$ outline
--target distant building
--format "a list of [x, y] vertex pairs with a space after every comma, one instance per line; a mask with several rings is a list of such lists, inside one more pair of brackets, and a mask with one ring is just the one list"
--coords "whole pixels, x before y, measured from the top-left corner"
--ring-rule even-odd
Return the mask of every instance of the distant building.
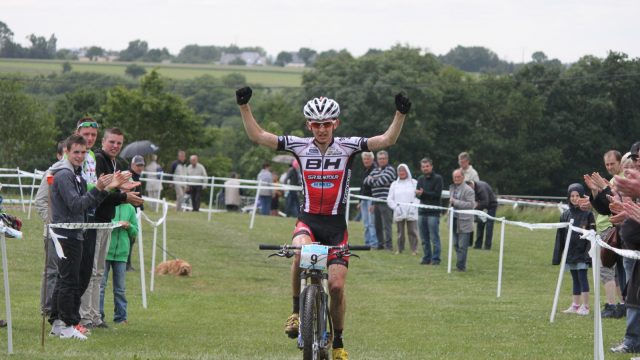
[[227, 65], [236, 63], [240, 61], [249, 66], [263, 66], [267, 64], [267, 58], [261, 55], [257, 52], [244, 52], [240, 53], [222, 53], [219, 63], [223, 65]]

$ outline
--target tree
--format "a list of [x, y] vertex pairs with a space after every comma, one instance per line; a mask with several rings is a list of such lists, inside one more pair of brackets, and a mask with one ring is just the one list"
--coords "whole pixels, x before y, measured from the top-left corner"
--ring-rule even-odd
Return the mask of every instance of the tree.
[[548, 59], [548, 58], [544, 52], [540, 51], [535, 51], [531, 56], [532, 60], [536, 63], [543, 63], [547, 61]]
[[315, 50], [308, 48], [300, 48], [298, 52], [298, 56], [302, 59], [306, 66], [311, 66], [315, 61], [316, 55], [317, 57], [317, 53]]
[[47, 168], [55, 159], [55, 140], [57, 133], [53, 123], [53, 119], [48, 113], [45, 107], [30, 96], [24, 93], [23, 89], [17, 82], [0, 80], [0, 119], [3, 136], [0, 142], [0, 167], [8, 167], [12, 168], [19, 167], [24, 169]]
[[105, 52], [106, 51], [102, 48], [97, 46], [92, 46], [87, 50], [85, 55], [92, 61], [97, 60], [97, 56], [98, 57], [104, 56]]
[[62, 65], [62, 73], [66, 73], [72, 71], [72, 67], [69, 61], [65, 61]]
[[146, 69], [142, 66], [134, 63], [127, 66], [125, 70], [125, 74], [130, 76], [134, 78], [135, 79], [141, 76], [146, 74]]
[[483, 47], [465, 47], [460, 45], [439, 58], [443, 63], [454, 66], [464, 71], [471, 72], [496, 72], [496, 70], [504, 68], [507, 62], [502, 61], [495, 53], [488, 49]]
[[119, 59], [121, 61], [133, 61], [142, 59], [146, 55], [148, 51], [148, 43], [145, 41], [139, 40], [130, 41], [128, 47], [124, 50], [120, 52]]
[[125, 138], [127, 142], [138, 140], [149, 140], [160, 147], [160, 156], [169, 159], [173, 158], [178, 149], [203, 147], [212, 143], [212, 132], [203, 126], [203, 120], [192, 111], [181, 97], [166, 91], [164, 81], [154, 69], [140, 81], [140, 87], [132, 90], [119, 86], [108, 92], [106, 104], [101, 109], [103, 123], [107, 127], [120, 127], [125, 133]]
[[278, 66], [284, 66], [289, 63], [293, 60], [293, 57], [291, 53], [282, 51], [283, 52], [278, 53], [276, 60], [274, 64]]
[[166, 47], [165, 48], [159, 49], [153, 49], [149, 50], [145, 56], [143, 58], [144, 61], [151, 62], [161, 62], [165, 60], [169, 60], [173, 57], [172, 56]]
[[53, 107], [53, 112], [56, 128], [63, 134], [67, 134], [75, 128], [78, 119], [89, 116], [99, 119], [101, 118], [100, 108], [106, 103], [106, 89], [100, 89], [89, 87], [65, 93], [63, 98], [56, 101]]

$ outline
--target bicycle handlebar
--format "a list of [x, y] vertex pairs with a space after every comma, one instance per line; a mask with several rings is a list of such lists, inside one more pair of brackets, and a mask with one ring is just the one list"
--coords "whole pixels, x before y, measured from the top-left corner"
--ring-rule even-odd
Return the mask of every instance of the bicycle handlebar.
[[[262, 250], [282, 250], [285, 246], [289, 249], [298, 249], [302, 248], [300, 246], [288, 245], [283, 245], [263, 244], [259, 244], [259, 249]], [[367, 245], [349, 245], [348, 250], [362, 251], [366, 251], [371, 249], [371, 247]], [[340, 248], [340, 246], [334, 246], [334, 248]]]

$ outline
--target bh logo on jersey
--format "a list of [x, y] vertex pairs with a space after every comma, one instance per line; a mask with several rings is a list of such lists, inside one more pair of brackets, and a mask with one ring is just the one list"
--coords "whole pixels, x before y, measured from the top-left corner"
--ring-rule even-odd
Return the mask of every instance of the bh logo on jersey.
[[334, 160], [329, 158], [322, 160], [324, 159], [310, 158], [306, 160], [304, 168], [307, 170], [339, 170], [341, 163], [342, 159], [340, 158]]

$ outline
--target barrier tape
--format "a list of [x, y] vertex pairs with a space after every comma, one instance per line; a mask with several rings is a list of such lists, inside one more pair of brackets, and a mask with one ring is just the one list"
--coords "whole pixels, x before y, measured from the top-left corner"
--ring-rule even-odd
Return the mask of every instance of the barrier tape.
[[54, 244], [55, 249], [58, 257], [62, 259], [66, 259], [62, 248], [59, 242], [59, 239], [66, 239], [67, 237], [57, 234], [51, 229], [55, 228], [68, 229], [72, 230], [87, 229], [112, 229], [120, 227], [121, 225], [117, 223], [56, 223], [54, 224], [49, 224], [48, 231]]

